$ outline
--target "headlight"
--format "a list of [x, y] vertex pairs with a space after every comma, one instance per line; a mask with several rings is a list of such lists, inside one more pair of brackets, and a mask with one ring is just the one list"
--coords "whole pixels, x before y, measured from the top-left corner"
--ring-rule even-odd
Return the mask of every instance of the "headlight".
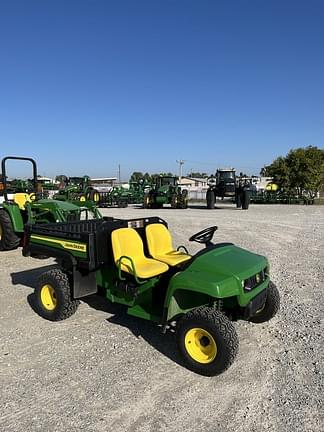
[[249, 278], [245, 279], [242, 284], [244, 289], [244, 291], [246, 291], [248, 292], [252, 290], [262, 283], [263, 283], [267, 276], [267, 268], [266, 268], [254, 275]]

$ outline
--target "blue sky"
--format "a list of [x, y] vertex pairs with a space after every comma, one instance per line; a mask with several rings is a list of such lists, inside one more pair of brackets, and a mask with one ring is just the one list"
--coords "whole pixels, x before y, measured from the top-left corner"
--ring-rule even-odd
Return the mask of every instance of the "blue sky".
[[[34, 0], [22, 1], [0, 1], [0, 157], [10, 154], [36, 157], [40, 173], [47, 175], [64, 174], [70, 175], [115, 176], [120, 163], [123, 180], [134, 170], [153, 172], [168, 171], [177, 172], [176, 159], [185, 159], [184, 172], [192, 170], [214, 172], [217, 167], [232, 166], [250, 173], [258, 173], [261, 167], [292, 148], [311, 145], [324, 146], [324, 1], [320, 0], [239, 0], [235, 1], [183, 0], [118, 1], [80, 0]], [[20, 168], [14, 175], [24, 174], [24, 169]]]

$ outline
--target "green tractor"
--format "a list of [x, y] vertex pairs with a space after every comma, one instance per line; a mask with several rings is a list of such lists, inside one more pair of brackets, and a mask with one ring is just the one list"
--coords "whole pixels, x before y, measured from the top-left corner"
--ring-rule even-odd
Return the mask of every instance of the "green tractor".
[[54, 200], [64, 201], [68, 201], [78, 205], [83, 203], [87, 201], [91, 201], [95, 203], [99, 202], [99, 192], [90, 185], [90, 179], [87, 175], [82, 177], [72, 177], [66, 180], [66, 186], [58, 191], [53, 197]]
[[171, 234], [165, 221], [157, 217], [126, 220], [107, 218], [85, 222], [75, 222], [26, 226], [23, 256], [42, 254], [56, 258], [59, 267], [44, 272], [39, 278], [35, 293], [35, 306], [40, 316], [51, 321], [65, 320], [76, 312], [81, 298], [98, 292], [111, 302], [124, 305], [130, 315], [157, 323], [164, 333], [175, 329], [179, 354], [185, 366], [201, 375], [212, 376], [222, 373], [232, 364], [238, 351], [239, 342], [233, 321], [240, 319], [260, 324], [269, 320], [279, 311], [280, 299], [278, 290], [270, 278], [268, 258], [250, 252], [230, 243], [213, 244], [212, 239], [217, 227], [210, 227], [193, 235], [189, 240], [204, 244], [204, 248], [194, 255], [190, 254], [184, 246], [174, 249]]
[[155, 183], [150, 189], [145, 192], [143, 199], [143, 208], [161, 208], [165, 204], [171, 204], [171, 207], [174, 208], [186, 209], [188, 206], [188, 190], [181, 190], [180, 186], [178, 185], [178, 181], [177, 177], [171, 176], [163, 176], [163, 175], [156, 178]]
[[[90, 208], [77, 206], [70, 203], [44, 199], [41, 191], [37, 182], [37, 169], [36, 162], [30, 158], [9, 156], [2, 159], [2, 172], [0, 188], [2, 194], [0, 206], [0, 250], [9, 250], [17, 248], [21, 242], [26, 224], [42, 224], [72, 221], [83, 219], [102, 218], [98, 211], [94, 213]], [[33, 177], [30, 187], [21, 192], [8, 193], [7, 183], [6, 162], [9, 160], [21, 160], [31, 162], [33, 167]]]
[[89, 209], [95, 216], [96, 219], [101, 217], [99, 210], [97, 209], [100, 199], [100, 195], [98, 191], [91, 186], [90, 181], [90, 177], [86, 176], [81, 177], [74, 177], [66, 178], [66, 186], [53, 195], [53, 200], [59, 201], [68, 202], [80, 207]]

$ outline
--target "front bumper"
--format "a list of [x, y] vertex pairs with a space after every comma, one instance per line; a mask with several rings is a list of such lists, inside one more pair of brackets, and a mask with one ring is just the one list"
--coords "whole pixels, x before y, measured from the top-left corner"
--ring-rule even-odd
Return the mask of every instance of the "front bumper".
[[264, 306], [267, 296], [268, 287], [267, 289], [264, 289], [249, 302], [243, 310], [243, 319], [247, 320], [256, 314], [257, 311], [261, 309]]

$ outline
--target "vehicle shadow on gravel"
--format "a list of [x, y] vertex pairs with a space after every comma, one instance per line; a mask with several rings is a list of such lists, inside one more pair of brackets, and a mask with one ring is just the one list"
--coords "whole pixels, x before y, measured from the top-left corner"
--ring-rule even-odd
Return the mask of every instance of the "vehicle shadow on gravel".
[[128, 328], [136, 338], [142, 338], [154, 348], [174, 362], [182, 366], [179, 356], [177, 355], [177, 351], [174, 327], [169, 327], [164, 335], [162, 334], [161, 327], [156, 324], [128, 315], [126, 311], [126, 307], [122, 305], [110, 303], [109, 301], [98, 295], [92, 295], [81, 300], [94, 309], [106, 312], [112, 315], [112, 316], [106, 319], [109, 323], [116, 324], [120, 326]]
[[[105, 319], [110, 323], [128, 328], [136, 338], [142, 338], [154, 348], [158, 351], [178, 364], [182, 365], [177, 353], [174, 328], [168, 328], [165, 334], [162, 334], [161, 327], [151, 322], [135, 318], [127, 314], [125, 306], [118, 304], [113, 304], [103, 297], [99, 295], [92, 295], [82, 299], [82, 302], [86, 303], [93, 309], [99, 310], [107, 313], [111, 316]], [[23, 271], [11, 273], [12, 284], [25, 286], [34, 290], [36, 287], [38, 277], [44, 272], [57, 267], [57, 265], [50, 265]], [[27, 301], [30, 307], [37, 313], [35, 307], [34, 294], [33, 292], [27, 295]]]
[[[11, 279], [13, 285], [20, 285], [35, 289], [37, 285], [37, 281], [40, 275], [47, 271], [57, 267], [57, 265], [54, 264], [46, 266], [43, 266], [36, 268], [19, 272], [15, 272], [11, 273]], [[29, 305], [34, 311], [36, 313], [34, 298], [34, 294], [32, 291], [27, 297], [27, 301]]]
[[43, 273], [54, 268], [57, 268], [57, 265], [53, 264], [52, 265], [44, 266], [28, 270], [17, 272], [15, 272], [11, 273], [12, 284], [15, 285], [21, 285], [29, 287], [35, 289], [36, 287], [38, 277]]

